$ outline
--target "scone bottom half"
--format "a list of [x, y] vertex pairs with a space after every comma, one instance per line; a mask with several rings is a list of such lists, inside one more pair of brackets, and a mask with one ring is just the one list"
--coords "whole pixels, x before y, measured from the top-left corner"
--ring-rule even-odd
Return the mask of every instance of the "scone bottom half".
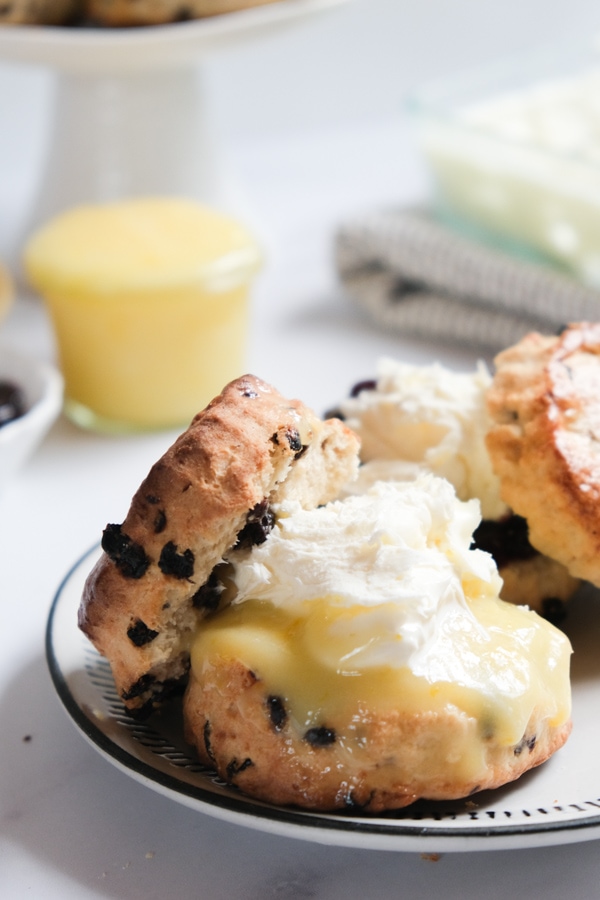
[[278, 505], [285, 500], [297, 501], [303, 508], [314, 508], [334, 498], [343, 484], [355, 477], [358, 466], [358, 438], [338, 420], [323, 421], [299, 400], [288, 400], [274, 388], [251, 374], [231, 382], [193, 421], [153, 467], [137, 491], [123, 524], [108, 524], [102, 535], [103, 553], [86, 580], [78, 616], [79, 627], [110, 663], [116, 687], [128, 713], [139, 718], [148, 716], [166, 696], [184, 686], [189, 668], [190, 646], [200, 621], [222, 602], [223, 583], [220, 576], [232, 551], [264, 541], [273, 525]]
[[232, 562], [237, 600], [206, 621], [193, 644], [190, 677], [183, 701], [184, 734], [204, 764], [250, 796], [272, 803], [324, 811], [346, 810], [369, 814], [405, 807], [419, 799], [452, 800], [504, 785], [544, 762], [564, 744], [570, 732], [569, 642], [565, 635], [531, 610], [500, 601], [498, 573], [489, 555], [468, 548], [478, 508], [458, 501], [449, 482], [426, 473], [411, 482], [374, 484], [365, 494], [346, 497], [318, 509], [298, 511], [278, 521], [267, 541]]

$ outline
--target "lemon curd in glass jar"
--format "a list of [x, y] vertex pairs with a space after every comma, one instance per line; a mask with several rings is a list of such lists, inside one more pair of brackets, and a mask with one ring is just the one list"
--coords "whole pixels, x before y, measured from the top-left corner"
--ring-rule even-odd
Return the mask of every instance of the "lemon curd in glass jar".
[[65, 378], [65, 412], [81, 426], [103, 431], [123, 432], [183, 427], [231, 380], [243, 373], [248, 324], [249, 288], [262, 258], [253, 236], [234, 219], [191, 201], [172, 198], [144, 198], [97, 205], [81, 206], [65, 212], [38, 230], [25, 246], [24, 265], [31, 284], [44, 298], [54, 327], [60, 364]]

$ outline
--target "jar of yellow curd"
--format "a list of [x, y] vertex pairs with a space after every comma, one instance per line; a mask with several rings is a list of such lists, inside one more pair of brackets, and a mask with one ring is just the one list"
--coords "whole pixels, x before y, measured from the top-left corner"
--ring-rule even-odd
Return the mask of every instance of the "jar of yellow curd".
[[229, 382], [243, 373], [249, 308], [249, 289], [262, 258], [254, 237], [234, 219], [191, 201], [172, 198], [144, 198], [73, 208], [47, 223], [30, 238], [24, 250], [24, 266], [31, 285], [44, 297], [54, 328], [59, 359], [65, 381], [65, 411], [78, 425], [100, 431], [123, 432], [183, 427]]

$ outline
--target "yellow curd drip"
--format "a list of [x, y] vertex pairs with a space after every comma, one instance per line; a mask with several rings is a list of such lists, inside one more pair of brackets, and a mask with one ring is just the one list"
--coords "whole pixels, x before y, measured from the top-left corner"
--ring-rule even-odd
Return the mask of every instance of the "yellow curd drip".
[[225, 609], [201, 625], [192, 647], [192, 672], [198, 677], [219, 658], [240, 661], [257, 675], [266, 693], [280, 697], [299, 735], [311, 727], [335, 727], [337, 746], [355, 755], [366, 752], [362, 726], [372, 719], [397, 712], [401, 715], [461, 710], [471, 719], [470, 727], [462, 733], [453, 733], [431, 753], [436, 765], [450, 765], [458, 777], [476, 777], [483, 770], [487, 742], [493, 740], [496, 745], [509, 747], [520, 743], [533, 713], [545, 715], [549, 724], [559, 726], [570, 717], [569, 661], [570, 645], [562, 633], [529, 611], [486, 597], [470, 602], [477, 623], [469, 625], [470, 618], [446, 631], [442, 627], [431, 653], [406, 665], [387, 664], [360, 668], [355, 661], [364, 647], [386, 640], [392, 653], [394, 640], [401, 644], [402, 636], [381, 635], [373, 608], [336, 606], [335, 598], [307, 602], [300, 614], [252, 599]]

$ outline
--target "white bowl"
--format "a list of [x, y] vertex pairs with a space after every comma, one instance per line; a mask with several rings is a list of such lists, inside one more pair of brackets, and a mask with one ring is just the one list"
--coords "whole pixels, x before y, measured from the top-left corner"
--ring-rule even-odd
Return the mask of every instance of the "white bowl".
[[27, 410], [24, 415], [0, 427], [0, 492], [36, 449], [61, 411], [63, 395], [63, 378], [53, 366], [37, 361], [23, 353], [7, 346], [0, 346], [0, 380], [9, 380], [19, 386], [24, 393]]

